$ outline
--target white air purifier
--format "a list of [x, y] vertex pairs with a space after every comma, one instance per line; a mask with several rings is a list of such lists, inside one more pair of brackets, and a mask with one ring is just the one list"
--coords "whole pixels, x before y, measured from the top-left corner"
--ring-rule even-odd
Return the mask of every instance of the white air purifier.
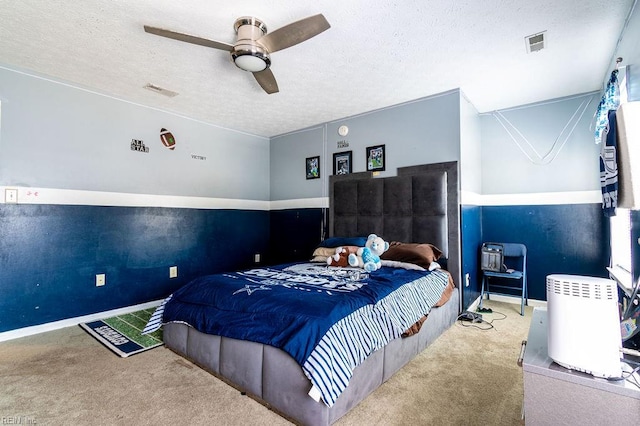
[[613, 280], [593, 277], [572, 275], [549, 275], [546, 279], [548, 331], [548, 356], [563, 367], [587, 373], [600, 378], [618, 378], [622, 374], [620, 358], [620, 352], [622, 345], [618, 307], [617, 286]]

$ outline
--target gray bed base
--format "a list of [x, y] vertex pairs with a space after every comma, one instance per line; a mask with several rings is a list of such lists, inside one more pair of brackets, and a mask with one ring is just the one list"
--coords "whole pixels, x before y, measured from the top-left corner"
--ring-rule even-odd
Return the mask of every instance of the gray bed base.
[[317, 402], [308, 396], [311, 383], [295, 360], [283, 350], [263, 344], [202, 333], [183, 323], [164, 324], [164, 342], [167, 347], [262, 403], [279, 414], [295, 423], [306, 425], [330, 425], [348, 412], [430, 344], [456, 321], [460, 294], [457, 287], [448, 302], [443, 306], [432, 309], [418, 334], [410, 337], [393, 340], [385, 347], [375, 352], [354, 370], [353, 376], [347, 388], [330, 409], [322, 401]]

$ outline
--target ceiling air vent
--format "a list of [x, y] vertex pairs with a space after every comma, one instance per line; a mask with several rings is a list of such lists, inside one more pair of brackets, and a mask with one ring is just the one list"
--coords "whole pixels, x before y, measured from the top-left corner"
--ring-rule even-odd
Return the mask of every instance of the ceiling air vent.
[[541, 50], [545, 48], [546, 42], [546, 31], [539, 33], [535, 34], [525, 37], [526, 48], [528, 53], [536, 52]]
[[174, 97], [178, 95], [178, 93], [149, 83], [142, 87], [149, 90], [163, 95], [169, 97]]

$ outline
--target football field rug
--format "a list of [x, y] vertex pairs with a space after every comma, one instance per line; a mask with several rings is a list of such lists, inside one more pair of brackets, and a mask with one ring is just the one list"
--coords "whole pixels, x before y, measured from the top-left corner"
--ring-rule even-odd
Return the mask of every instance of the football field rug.
[[155, 310], [155, 308], [148, 309], [95, 321], [78, 324], [84, 329], [103, 344], [121, 357], [125, 357], [154, 348], [163, 344], [162, 337], [162, 328], [149, 334], [143, 335], [141, 333], [147, 322]]

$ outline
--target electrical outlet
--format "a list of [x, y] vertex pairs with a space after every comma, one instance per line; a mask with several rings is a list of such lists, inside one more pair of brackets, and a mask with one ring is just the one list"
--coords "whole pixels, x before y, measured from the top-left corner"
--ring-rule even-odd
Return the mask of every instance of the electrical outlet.
[[176, 266], [171, 266], [169, 269], [169, 277], [172, 278], [176, 278], [178, 275], [178, 267]]
[[18, 199], [18, 190], [16, 189], [12, 189], [6, 188], [5, 191], [5, 203], [16, 203], [18, 202], [17, 197]]
[[465, 287], [469, 287], [470, 285], [470, 275], [471, 274], [467, 273], [465, 275]]
[[96, 277], [96, 286], [104, 286], [106, 282], [106, 278], [105, 274], [97, 274]]
[[254, 261], [255, 263], [259, 263], [261, 259], [261, 255], [258, 253], [257, 252], [254, 256]]

